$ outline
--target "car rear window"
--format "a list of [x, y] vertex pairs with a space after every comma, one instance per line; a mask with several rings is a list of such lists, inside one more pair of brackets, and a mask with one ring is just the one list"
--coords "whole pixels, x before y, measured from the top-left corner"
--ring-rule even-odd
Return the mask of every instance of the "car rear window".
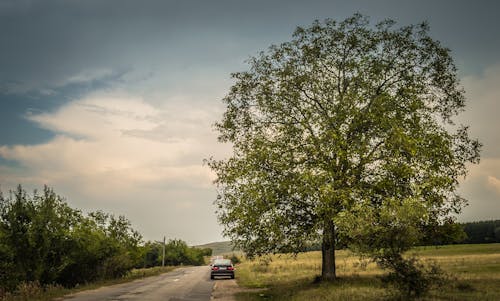
[[214, 263], [214, 265], [219, 266], [231, 266], [232, 264], [230, 260], [215, 260]]

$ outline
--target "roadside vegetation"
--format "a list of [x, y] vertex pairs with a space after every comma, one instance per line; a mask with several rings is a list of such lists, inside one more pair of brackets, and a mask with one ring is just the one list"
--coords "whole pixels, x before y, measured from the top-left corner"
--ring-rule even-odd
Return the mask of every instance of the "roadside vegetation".
[[[132, 228], [131, 223], [123, 216], [116, 216], [99, 211], [92, 212], [86, 215], [80, 211], [70, 207], [63, 198], [57, 195], [52, 189], [45, 187], [41, 193], [36, 191], [30, 195], [19, 185], [16, 191], [11, 191], [6, 197], [0, 193], [0, 300], [34, 300], [42, 293], [49, 295], [53, 292], [76, 287], [86, 287], [90, 284], [117, 280], [122, 281], [166, 271], [158, 268], [147, 270], [143, 269], [162, 266], [163, 242], [144, 242], [140, 233]], [[165, 265], [204, 265], [204, 256], [211, 256], [211, 249], [202, 249], [189, 247], [181, 240], [170, 240], [165, 246]]]
[[[300, 253], [295, 257], [291, 255], [276, 255], [250, 260], [243, 260], [237, 268], [237, 280], [240, 286], [251, 288], [265, 288], [256, 292], [244, 292], [236, 296], [238, 301], [263, 300], [406, 300], [399, 290], [387, 285], [381, 279], [387, 273], [371, 260], [363, 259], [346, 250], [339, 250], [337, 254], [337, 263], [338, 281], [329, 283], [325, 282], [318, 283], [316, 279], [321, 273], [321, 252], [314, 252]], [[419, 300], [500, 300], [500, 244], [482, 244], [480, 245], [453, 245], [437, 247], [420, 247], [413, 249], [405, 254], [406, 258], [416, 257], [427, 266], [439, 265], [443, 272], [443, 283], [432, 283], [430, 291], [425, 297], [415, 298]]]

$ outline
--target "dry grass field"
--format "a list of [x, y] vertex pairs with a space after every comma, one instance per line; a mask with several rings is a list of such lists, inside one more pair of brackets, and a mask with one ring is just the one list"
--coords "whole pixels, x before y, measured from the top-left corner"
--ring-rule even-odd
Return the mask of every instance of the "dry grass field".
[[[291, 255], [277, 255], [251, 261], [245, 260], [237, 268], [237, 278], [240, 286], [255, 288], [266, 288], [266, 290], [253, 293], [249, 292], [237, 294], [237, 300], [247, 301], [252, 300], [305, 300], [309, 301], [322, 300], [380, 300], [395, 299], [395, 292], [383, 286], [379, 276], [385, 272], [372, 262], [361, 259], [348, 251], [343, 250], [337, 252], [337, 273], [340, 279], [334, 283], [324, 283], [314, 284], [314, 278], [321, 273], [321, 252], [300, 253], [295, 257]], [[415, 255], [425, 262], [435, 262], [445, 271], [446, 280], [443, 286], [432, 289], [430, 294], [420, 300], [500, 300], [500, 244], [488, 244], [486, 245], [457, 245], [438, 247], [422, 247], [409, 252], [409, 255]]]

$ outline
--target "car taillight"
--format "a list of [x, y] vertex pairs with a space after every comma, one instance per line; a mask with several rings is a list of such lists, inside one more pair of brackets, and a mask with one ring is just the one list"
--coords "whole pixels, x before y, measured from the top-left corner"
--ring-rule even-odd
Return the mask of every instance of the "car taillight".
[[228, 267], [227, 266], [227, 270], [234, 270], [234, 267], [230, 267], [232, 266]]
[[219, 267], [215, 266], [214, 267], [213, 265], [212, 270], [219, 270]]

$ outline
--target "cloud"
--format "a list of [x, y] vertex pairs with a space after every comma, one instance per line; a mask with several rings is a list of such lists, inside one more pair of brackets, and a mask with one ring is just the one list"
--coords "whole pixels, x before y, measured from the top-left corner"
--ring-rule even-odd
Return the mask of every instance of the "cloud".
[[5, 159], [19, 161], [24, 166], [40, 173], [53, 174], [47, 180], [70, 175], [87, 175], [93, 179], [113, 174], [113, 181], [133, 182], [159, 182], [174, 178], [185, 179], [194, 175], [197, 179], [206, 178], [206, 181], [194, 182], [193, 185], [204, 185], [211, 180], [202, 163], [203, 158], [218, 148], [214, 134], [210, 129], [213, 121], [207, 108], [166, 107], [162, 109], [155, 108], [138, 98], [108, 95], [93, 95], [86, 98], [66, 104], [54, 112], [30, 115], [28, 118], [42, 127], [58, 133], [56, 137], [44, 144], [7, 146], [0, 147], [0, 155]]
[[109, 77], [113, 76], [115, 74], [109, 69], [87, 69], [68, 77], [56, 83], [56, 86], [61, 87], [72, 84], [79, 84], [102, 80]]
[[463, 213], [459, 216], [459, 220], [464, 221], [472, 221], [494, 219], [499, 219], [498, 212], [500, 212], [500, 158], [483, 158], [480, 164], [470, 166], [467, 178], [462, 180], [460, 184], [459, 193], [469, 201], [469, 205], [463, 209]]
[[462, 80], [466, 93], [467, 100], [465, 112], [460, 115], [459, 122], [470, 125], [471, 136], [478, 139], [483, 145], [480, 164], [470, 166], [467, 178], [461, 181], [459, 192], [469, 201], [469, 206], [464, 209], [463, 213], [460, 217], [461, 220], [466, 221], [492, 219], [498, 219], [500, 210], [500, 141], [498, 138], [498, 130], [500, 127], [500, 119], [498, 118], [500, 99], [500, 63], [492, 65], [479, 74], [465, 77]]
[[92, 95], [80, 100], [71, 102], [61, 107], [55, 112], [40, 113], [26, 116], [28, 119], [35, 122], [41, 127], [57, 132], [64, 133], [70, 135], [82, 136], [91, 139], [101, 139], [105, 137], [116, 138], [120, 138], [120, 131], [137, 129], [146, 130], [157, 126], [160, 121], [154, 119], [160, 116], [161, 112], [147, 104], [142, 99], [131, 98], [127, 96], [105, 95]]
[[488, 176], [488, 184], [491, 188], [495, 189], [499, 196], [500, 196], [500, 180], [497, 178], [493, 176]]
[[[151, 207], [164, 212], [165, 216], [190, 229], [189, 217], [193, 215], [193, 211], [200, 210], [204, 220], [213, 220], [208, 228], [215, 228], [215, 239], [220, 239], [211, 204], [215, 196], [212, 183], [214, 176], [207, 166], [203, 166], [202, 160], [212, 155], [223, 156], [228, 152], [228, 148], [217, 143], [211, 125], [220, 114], [217, 108], [207, 106], [171, 103], [154, 107], [140, 98], [118, 93], [101, 92], [67, 103], [53, 112], [35, 113], [26, 117], [40, 126], [58, 134], [46, 143], [31, 145], [0, 146], [0, 157], [20, 164], [20, 169], [3, 167], [0, 174], [0, 183], [13, 185], [21, 183], [38, 187], [45, 184], [65, 193], [72, 201], [76, 207], [90, 210], [110, 208], [114, 212], [125, 211], [127, 216], [139, 220], [142, 225], [150, 223], [144, 211]], [[158, 228], [158, 222], [145, 227]], [[150, 236], [157, 230], [146, 229]], [[137, 203], [150, 204], [142, 208]]]
[[498, 130], [500, 127], [500, 120], [498, 116], [500, 105], [500, 86], [497, 84], [500, 83], [500, 62], [489, 67], [482, 73], [478, 75], [465, 77], [462, 81], [466, 91], [467, 103], [466, 111], [460, 117], [460, 121], [470, 125], [471, 132], [473, 137], [477, 137], [484, 145], [482, 155], [484, 157], [491, 157], [500, 158], [500, 139], [498, 139]]

